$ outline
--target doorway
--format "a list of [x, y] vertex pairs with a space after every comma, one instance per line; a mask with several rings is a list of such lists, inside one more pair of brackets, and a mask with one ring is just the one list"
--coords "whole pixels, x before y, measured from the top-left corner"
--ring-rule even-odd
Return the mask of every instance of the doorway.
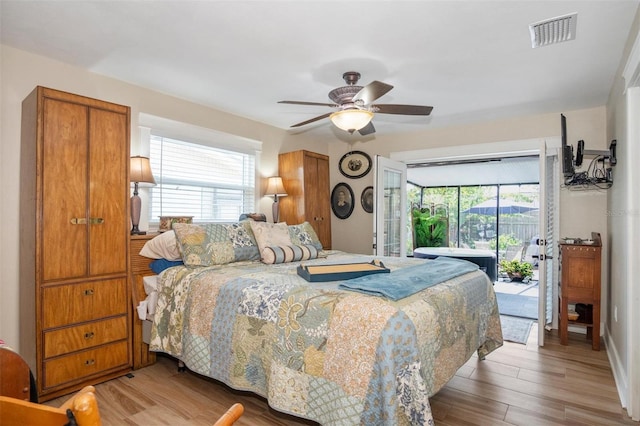
[[[440, 169], [440, 173], [431, 173], [427, 184], [420, 186], [465, 186], [521, 184], [539, 182], [540, 194], [538, 216], [540, 239], [538, 267], [538, 344], [544, 346], [544, 332], [557, 323], [557, 305], [555, 295], [557, 283], [557, 269], [554, 265], [557, 254], [557, 228], [559, 183], [558, 178], [558, 153], [561, 142], [560, 138], [550, 138], [500, 142], [462, 146], [447, 147], [391, 153], [390, 157], [395, 160], [404, 162], [410, 168], [414, 165], [427, 167], [414, 167], [418, 170], [435, 170], [432, 166], [443, 165], [478, 168], [484, 164], [495, 162], [504, 166], [464, 173], [452, 168]], [[408, 170], [409, 180], [415, 179], [413, 170]], [[536, 178], [522, 176], [528, 172], [537, 174]], [[529, 164], [528, 168], [518, 164], [519, 160]], [[485, 235], [490, 236], [490, 229], [485, 229]], [[511, 161], [513, 167], [507, 167]], [[515, 179], [510, 182], [503, 179]]]

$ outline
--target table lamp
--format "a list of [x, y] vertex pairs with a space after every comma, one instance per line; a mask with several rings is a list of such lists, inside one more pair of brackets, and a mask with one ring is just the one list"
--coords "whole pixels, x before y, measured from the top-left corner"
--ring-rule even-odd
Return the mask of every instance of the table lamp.
[[274, 223], [277, 223], [279, 219], [279, 204], [278, 197], [287, 196], [281, 177], [269, 177], [266, 190], [265, 195], [274, 197], [274, 202], [272, 206], [272, 212]]
[[138, 227], [139, 225], [141, 210], [141, 199], [138, 194], [138, 187], [139, 183], [146, 183], [154, 185], [156, 184], [151, 169], [149, 158], [140, 156], [134, 156], [130, 158], [130, 182], [134, 182], [134, 192], [131, 198], [131, 220], [132, 224], [131, 235], [143, 235], [147, 233], [144, 231], [140, 231]]

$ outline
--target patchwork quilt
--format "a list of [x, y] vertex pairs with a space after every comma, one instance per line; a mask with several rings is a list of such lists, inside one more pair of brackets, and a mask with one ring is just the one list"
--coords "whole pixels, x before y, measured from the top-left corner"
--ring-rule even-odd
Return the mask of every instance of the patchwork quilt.
[[[257, 260], [197, 268], [178, 266], [163, 271], [158, 280], [158, 299], [152, 331], [151, 350], [167, 353], [183, 361], [191, 371], [219, 380], [236, 389], [251, 391], [266, 398], [270, 406], [278, 410], [327, 425], [433, 425], [429, 400], [476, 351], [481, 358], [502, 345], [500, 318], [492, 283], [484, 273], [476, 270], [452, 278], [395, 301], [382, 296], [369, 295], [339, 287], [340, 282], [307, 282], [295, 272], [300, 262], [265, 265]], [[302, 262], [306, 264], [344, 264], [381, 260], [391, 272], [413, 266], [426, 264], [432, 260], [365, 256], [332, 251], [326, 257]]]

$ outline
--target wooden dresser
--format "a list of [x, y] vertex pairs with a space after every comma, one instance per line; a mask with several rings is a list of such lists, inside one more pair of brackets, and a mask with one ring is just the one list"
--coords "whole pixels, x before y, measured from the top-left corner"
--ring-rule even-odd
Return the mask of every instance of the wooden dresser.
[[[131, 281], [133, 296], [132, 300], [134, 309], [143, 300], [146, 298], [143, 281], [144, 276], [156, 275], [149, 267], [149, 263], [153, 260], [138, 254], [145, 244], [145, 243], [160, 234], [156, 233], [149, 233], [145, 235], [131, 235], [130, 244], [130, 259]], [[149, 345], [143, 342], [143, 321], [139, 319], [137, 313], [134, 313], [133, 326], [133, 368], [137, 369], [148, 366], [155, 363], [156, 359], [156, 354], [149, 351]]]
[[[600, 350], [600, 312], [601, 290], [601, 238], [599, 233], [592, 233], [592, 243], [560, 244], [560, 261], [561, 275], [559, 295], [560, 299], [559, 310], [560, 320], [559, 331], [561, 344], [566, 345], [568, 341], [568, 324], [587, 327], [587, 338], [592, 339], [592, 350]], [[587, 306], [586, 310], [574, 321], [568, 319], [568, 304], [583, 304]]]
[[279, 173], [288, 195], [279, 199], [279, 212], [280, 220], [292, 224], [299, 224], [307, 220], [314, 229], [324, 249], [331, 249], [331, 218], [329, 172], [329, 156], [307, 151], [302, 150], [279, 154]]
[[128, 373], [132, 365], [131, 342], [131, 308], [128, 264], [129, 218], [129, 161], [130, 107], [119, 105], [38, 86], [22, 103], [20, 233], [20, 352], [35, 373], [39, 398], [43, 401]]

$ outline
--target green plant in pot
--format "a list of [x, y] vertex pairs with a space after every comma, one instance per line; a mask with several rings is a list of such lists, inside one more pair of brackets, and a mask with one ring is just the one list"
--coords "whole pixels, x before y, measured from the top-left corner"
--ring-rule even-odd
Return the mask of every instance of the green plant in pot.
[[533, 267], [530, 263], [517, 260], [502, 260], [499, 265], [501, 272], [506, 273], [512, 281], [520, 281], [528, 279], [533, 276]]
[[448, 230], [447, 218], [437, 214], [433, 215], [428, 208], [424, 208], [412, 210], [412, 215], [414, 238], [414, 243], [415, 247], [441, 247], [446, 245], [446, 234]]

